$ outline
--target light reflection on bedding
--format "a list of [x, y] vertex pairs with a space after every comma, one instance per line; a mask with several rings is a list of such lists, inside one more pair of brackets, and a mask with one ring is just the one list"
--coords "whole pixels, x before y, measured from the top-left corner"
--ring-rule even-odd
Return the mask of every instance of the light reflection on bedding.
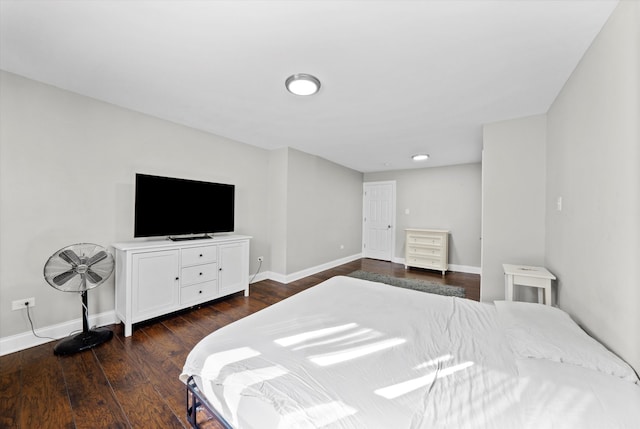
[[381, 333], [368, 328], [363, 328], [361, 329], [357, 329], [352, 332], [325, 340], [312, 342], [296, 347], [292, 348], [293, 351], [301, 350], [316, 347], [320, 347], [338, 343], [345, 345], [353, 344], [357, 342], [370, 340], [381, 337]]
[[369, 344], [335, 352], [308, 357], [310, 361], [320, 366], [328, 366], [362, 357], [380, 351], [397, 346], [406, 342], [406, 340], [402, 338], [393, 338], [384, 340]]
[[460, 364], [445, 368], [439, 369], [423, 376], [409, 380], [393, 385], [375, 390], [374, 393], [375, 393], [388, 399], [393, 399], [418, 389], [429, 385], [437, 379], [448, 376], [458, 371], [461, 371], [473, 365], [473, 362], [465, 362]]
[[204, 378], [216, 378], [220, 373], [223, 368], [231, 364], [254, 357], [259, 356], [261, 353], [250, 347], [241, 347], [239, 348], [235, 348], [214, 353], [208, 356], [205, 361], [200, 375]]
[[343, 325], [306, 332], [283, 338], [278, 339], [273, 342], [285, 347], [305, 342], [312, 339], [320, 338], [340, 332], [354, 328], [358, 326], [356, 323], [349, 323]]
[[[275, 343], [284, 347], [301, 344], [291, 350], [296, 351], [317, 347], [325, 348], [330, 345], [342, 348], [335, 351], [311, 356], [307, 359], [320, 366], [327, 366], [366, 356], [373, 353], [405, 343], [406, 339], [394, 338], [371, 342], [370, 341], [385, 335], [380, 332], [369, 328], [360, 328], [356, 322], [310, 331], [274, 340]], [[369, 342], [359, 346], [352, 346], [356, 343]], [[335, 334], [341, 334], [346, 331], [352, 331], [336, 337]], [[309, 342], [317, 339], [321, 340]]]
[[453, 359], [454, 357], [450, 354], [446, 354], [444, 355], [439, 357], [428, 361], [417, 366], [412, 369], [416, 370], [440, 364], [448, 361]]

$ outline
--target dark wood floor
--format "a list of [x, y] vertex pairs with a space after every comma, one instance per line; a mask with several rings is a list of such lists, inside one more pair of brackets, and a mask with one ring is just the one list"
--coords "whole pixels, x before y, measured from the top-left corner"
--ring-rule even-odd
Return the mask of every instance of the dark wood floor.
[[479, 301], [480, 275], [448, 272], [444, 278], [438, 273], [416, 269], [405, 270], [402, 265], [368, 259], [361, 259], [285, 285], [268, 279], [251, 285], [251, 297], [244, 297], [241, 293], [202, 306], [136, 326], [132, 337], [124, 337], [121, 324], [107, 327], [115, 332], [114, 339], [89, 351], [70, 356], [56, 357], [53, 353], [54, 342], [0, 357], [0, 428], [189, 428], [185, 415], [185, 387], [178, 379], [187, 355], [194, 345], [212, 331], [337, 275], [343, 275], [359, 269], [398, 277], [424, 279], [465, 288], [467, 298]]

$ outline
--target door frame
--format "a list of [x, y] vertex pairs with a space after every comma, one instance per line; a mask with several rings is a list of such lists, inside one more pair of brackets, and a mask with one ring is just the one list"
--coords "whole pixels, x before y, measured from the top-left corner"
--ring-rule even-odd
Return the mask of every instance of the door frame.
[[366, 193], [368, 185], [380, 185], [389, 184], [392, 186], [391, 199], [391, 211], [392, 209], [391, 218], [391, 249], [389, 262], [393, 262], [395, 258], [396, 234], [396, 180], [390, 180], [388, 181], [381, 181], [363, 182], [362, 207], [362, 239], [361, 248], [363, 257], [367, 257], [365, 249], [366, 228], [365, 224], [366, 204]]

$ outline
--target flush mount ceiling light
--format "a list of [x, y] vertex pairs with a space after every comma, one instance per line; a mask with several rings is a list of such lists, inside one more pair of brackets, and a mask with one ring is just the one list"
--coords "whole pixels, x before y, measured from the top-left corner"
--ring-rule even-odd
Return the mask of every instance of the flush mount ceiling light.
[[428, 154], [417, 154], [410, 157], [415, 161], [424, 161], [430, 158]]
[[298, 95], [305, 96], [312, 95], [318, 92], [320, 88], [321, 84], [319, 80], [315, 77], [308, 74], [301, 73], [299, 74], [295, 74], [287, 78], [285, 84], [287, 90], [293, 94]]

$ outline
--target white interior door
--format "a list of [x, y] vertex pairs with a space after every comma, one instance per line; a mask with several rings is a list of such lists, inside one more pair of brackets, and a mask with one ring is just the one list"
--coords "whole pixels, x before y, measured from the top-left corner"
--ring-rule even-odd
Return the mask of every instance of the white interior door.
[[394, 245], [395, 245], [395, 181], [388, 182], [372, 182], [364, 183], [363, 214], [363, 257], [392, 261]]

